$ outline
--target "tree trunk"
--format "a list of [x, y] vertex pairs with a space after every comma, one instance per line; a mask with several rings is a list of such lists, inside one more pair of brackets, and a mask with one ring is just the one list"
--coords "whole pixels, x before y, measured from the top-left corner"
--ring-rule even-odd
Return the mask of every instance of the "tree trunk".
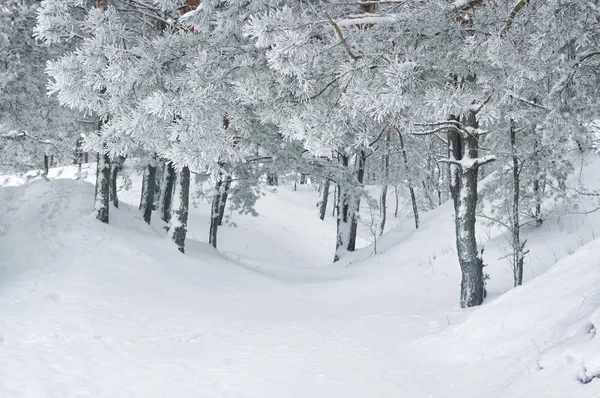
[[153, 157], [145, 168], [143, 176], [141, 197], [139, 209], [143, 216], [144, 221], [149, 224], [151, 223], [152, 212], [154, 205], [156, 178], [156, 171], [157, 169], [155, 156]]
[[301, 174], [300, 179], [300, 185], [304, 185], [307, 184], [307, 176], [309, 175], [305, 174]]
[[535, 204], [534, 212], [534, 216], [535, 222], [538, 227], [543, 224], [543, 220], [541, 212], [542, 192], [541, 186], [543, 177], [542, 172], [540, 165], [540, 158], [541, 154], [539, 148], [539, 143], [537, 138], [534, 138], [534, 148], [533, 165], [534, 173], [533, 189]]
[[171, 238], [177, 246], [180, 252], [185, 253], [185, 242], [187, 231], [189, 204], [190, 171], [187, 166], [180, 170], [176, 178], [175, 191], [173, 195], [173, 203], [174, 213], [170, 221], [170, 228]]
[[98, 153], [95, 193], [94, 215], [97, 219], [104, 223], [108, 223], [109, 221], [110, 186], [110, 159], [108, 154], [104, 154]]
[[389, 129], [386, 136], [385, 147], [385, 154], [383, 159], [384, 179], [380, 196], [380, 215], [379, 236], [383, 235], [385, 227], [387, 215], [387, 199], [389, 179], [389, 172], [390, 156], [389, 152], [390, 142], [390, 132]]
[[173, 192], [175, 180], [175, 171], [173, 165], [169, 160], [165, 167], [161, 184], [161, 201], [159, 207], [161, 214], [161, 219], [169, 224], [171, 217], [171, 213]]
[[48, 177], [50, 165], [50, 159], [48, 155], [46, 154], [44, 154], [44, 177]]
[[[334, 257], [334, 262], [338, 261], [345, 252], [350, 252], [355, 250], [357, 229], [358, 225], [357, 220], [357, 216], [360, 205], [360, 193], [357, 184], [362, 184], [364, 177], [364, 170], [366, 155], [365, 150], [360, 150], [356, 155], [356, 169], [349, 179], [346, 181], [341, 180], [337, 182], [337, 195], [336, 208], [337, 218], [336, 227], [337, 231], [336, 236], [336, 249]], [[348, 169], [349, 165], [349, 155], [340, 155], [340, 162], [344, 169]]]
[[83, 151], [82, 147], [83, 143], [83, 137], [82, 139], [81, 137], [76, 140], [74, 158], [75, 156], [75, 163], [77, 166], [77, 180], [81, 179], [82, 173], [82, 165], [84, 156], [83, 155]]
[[165, 164], [164, 160], [161, 160], [156, 163], [155, 181], [154, 186], [155, 187], [154, 198], [152, 209], [154, 212], [160, 208], [160, 204], [162, 200], [162, 195], [161, 188], [163, 175], [165, 171]]
[[329, 193], [330, 189], [331, 181], [327, 178], [325, 178], [323, 182], [322, 188], [321, 191], [321, 196], [318, 204], [319, 212], [319, 217], [322, 221], [325, 218], [327, 209]]
[[268, 186], [277, 186], [278, 184], [278, 177], [277, 173], [269, 171], [268, 173], [267, 171], [266, 182]]
[[511, 119], [510, 130], [511, 149], [513, 164], [513, 192], [512, 215], [511, 223], [512, 235], [513, 259], [514, 287], [522, 285], [523, 280], [524, 246], [520, 240], [520, 226], [519, 211], [520, 181], [519, 177], [520, 173], [516, 141], [516, 130], [514, 127], [514, 123]]
[[337, 206], [338, 188], [338, 183], [335, 184], [333, 191], [333, 203], [334, 205], [332, 207], [332, 217], [336, 217], [336, 212], [338, 208]]
[[209, 232], [209, 244], [216, 248], [217, 248], [218, 227], [222, 225], [229, 191], [232, 181], [232, 176], [227, 175], [224, 181], [221, 176], [217, 180], [215, 188], [216, 193], [213, 197], [211, 205], [211, 212]]
[[[462, 274], [460, 304], [462, 308], [476, 306], [482, 304], [485, 296], [485, 284], [483, 272], [483, 262], [478, 252], [475, 232], [478, 179], [478, 164], [466, 167], [451, 163], [450, 188], [455, 206], [455, 226], [457, 251]], [[459, 161], [465, 157], [475, 160], [478, 156], [478, 136], [473, 134], [463, 137], [457, 133], [449, 133], [450, 159]], [[471, 112], [463, 121], [463, 125], [476, 129], [478, 125], [475, 113]]]
[[394, 217], [398, 217], [399, 201], [398, 186], [396, 185], [394, 186], [395, 204], [395, 208]]
[[118, 173], [122, 168], [125, 161], [126, 157], [122, 156], [119, 156], [111, 162], [110, 169], [110, 200], [117, 209], [119, 204], [118, 199], [118, 187], [117, 183], [118, 179]]
[[397, 129], [398, 136], [400, 141], [401, 151], [405, 167], [405, 171], [407, 175], [408, 186], [410, 194], [413, 212], [415, 224], [415, 228], [418, 229], [420, 224], [418, 208], [415, 194], [410, 174], [410, 170], [407, 156], [405, 148], [404, 143], [403, 137], [399, 129]]

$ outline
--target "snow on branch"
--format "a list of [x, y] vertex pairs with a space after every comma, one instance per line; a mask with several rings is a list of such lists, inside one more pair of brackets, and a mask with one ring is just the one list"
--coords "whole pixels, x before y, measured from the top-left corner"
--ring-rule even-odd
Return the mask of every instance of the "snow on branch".
[[509, 15], [501, 32], [502, 34], [506, 34], [515, 20], [516, 16], [524, 6], [528, 3], [529, 3], [529, 0], [518, 0], [517, 2], [511, 11]]
[[438, 163], [446, 163], [456, 165], [462, 168], [463, 171], [476, 168], [492, 162], [496, 160], [496, 157], [492, 155], [487, 155], [482, 157], [476, 158], [464, 158], [460, 160], [452, 159], [442, 159], [438, 160]]
[[50, 145], [58, 149], [58, 147], [53, 142], [41, 139], [32, 135], [27, 132], [23, 130], [12, 130], [7, 133], [0, 135], [0, 138], [12, 140], [18, 140], [23, 138], [27, 138], [35, 141], [42, 144], [46, 145]]

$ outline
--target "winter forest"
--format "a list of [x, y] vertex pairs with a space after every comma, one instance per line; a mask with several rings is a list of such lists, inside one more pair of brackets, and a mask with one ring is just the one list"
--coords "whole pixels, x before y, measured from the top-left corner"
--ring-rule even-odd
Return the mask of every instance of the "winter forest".
[[424, 397], [600, 397], [600, 371], [600, 207], [600, 0], [0, 0], [0, 397]]

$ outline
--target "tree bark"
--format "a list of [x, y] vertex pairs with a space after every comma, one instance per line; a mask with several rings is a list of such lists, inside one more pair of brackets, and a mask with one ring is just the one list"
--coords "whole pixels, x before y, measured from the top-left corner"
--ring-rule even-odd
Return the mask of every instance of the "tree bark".
[[[455, 226], [457, 250], [462, 276], [460, 302], [462, 308], [472, 307], [482, 304], [485, 296], [485, 284], [483, 272], [483, 262], [478, 252], [475, 232], [478, 179], [478, 165], [462, 166], [451, 163], [450, 187], [455, 209]], [[450, 133], [449, 142], [451, 160], [461, 160], [465, 158], [474, 159], [478, 158], [478, 136], [474, 133], [463, 137], [457, 133]], [[463, 125], [476, 129], [478, 125], [475, 112], [471, 112], [463, 119]]]
[[[356, 169], [346, 181], [341, 180], [337, 182], [337, 192], [336, 211], [337, 215], [336, 226], [336, 249], [334, 257], [334, 262], [339, 261], [345, 252], [351, 252], [355, 250], [357, 229], [358, 225], [357, 216], [360, 206], [360, 194], [358, 185], [363, 183], [364, 177], [366, 154], [364, 150], [359, 150], [356, 156]], [[348, 169], [349, 165], [349, 156], [345, 154], [339, 156], [340, 163], [344, 169]]]
[[277, 173], [270, 171], [268, 173], [267, 171], [266, 182], [268, 186], [277, 186], [278, 184], [278, 177]]
[[329, 194], [331, 182], [328, 178], [325, 178], [322, 185], [321, 196], [318, 204], [319, 212], [319, 217], [322, 221], [325, 218], [327, 209]]
[[83, 155], [83, 151], [82, 147], [83, 143], [83, 138], [79, 137], [76, 141], [75, 146], [75, 151], [74, 155], [75, 159], [75, 163], [77, 166], [77, 180], [81, 179], [82, 173], [82, 165], [84, 156]]
[[513, 259], [514, 286], [521, 286], [523, 281], [524, 245], [520, 240], [519, 198], [520, 194], [520, 172], [518, 155], [516, 143], [516, 130], [514, 127], [514, 123], [511, 119], [510, 128], [510, 133], [511, 149], [513, 165], [513, 192], [512, 215], [511, 223], [512, 235]]
[[175, 180], [175, 171], [173, 165], [169, 160], [165, 166], [165, 167], [161, 184], [161, 201], [159, 207], [161, 214], [161, 219], [169, 224], [171, 217], [171, 213], [173, 193], [174, 186]]
[[110, 167], [110, 200], [117, 209], [119, 205], [118, 196], [118, 187], [117, 183], [118, 179], [118, 173], [122, 168], [125, 161], [126, 157], [122, 156], [119, 156], [111, 162]]
[[211, 214], [209, 232], [209, 244], [216, 248], [217, 248], [218, 227], [222, 225], [229, 191], [232, 181], [232, 176], [227, 175], [224, 181], [222, 177], [217, 178], [215, 189], [216, 193], [213, 197], [211, 205]]
[[390, 132], [389, 129], [386, 136], [385, 147], [385, 154], [383, 159], [384, 179], [380, 196], [380, 215], [379, 236], [383, 235], [385, 227], [387, 215], [387, 199], [389, 179], [389, 174], [390, 156], [389, 152], [390, 140]]
[[186, 166], [179, 171], [176, 179], [175, 190], [173, 197], [174, 213], [170, 221], [170, 228], [171, 238], [177, 246], [180, 252], [185, 253], [185, 242], [187, 231], [187, 227], [189, 207], [190, 169]]
[[408, 186], [411, 199], [412, 206], [414, 219], [415, 223], [415, 228], [418, 229], [420, 224], [418, 208], [416, 198], [411, 176], [410, 178], [410, 170], [407, 155], [404, 144], [403, 136], [399, 129], [397, 129], [397, 133], [400, 141], [401, 151], [405, 167], [405, 171], [407, 175]]
[[104, 154], [98, 153], [97, 168], [95, 190], [94, 215], [97, 219], [104, 223], [109, 223], [110, 184], [110, 159], [108, 154]]
[[536, 136], [534, 143], [533, 170], [534, 169], [533, 191], [535, 204], [534, 212], [534, 216], [535, 222], [538, 227], [543, 224], [543, 218], [541, 213], [542, 191], [541, 187], [543, 178], [542, 171], [540, 165], [540, 158], [541, 154], [539, 148], [539, 142]]
[[143, 176], [141, 196], [139, 210], [141, 211], [144, 221], [149, 224], [151, 223], [152, 212], [154, 205], [156, 178], [156, 172], [157, 168], [155, 155], [149, 162], [147, 166], [145, 167]]

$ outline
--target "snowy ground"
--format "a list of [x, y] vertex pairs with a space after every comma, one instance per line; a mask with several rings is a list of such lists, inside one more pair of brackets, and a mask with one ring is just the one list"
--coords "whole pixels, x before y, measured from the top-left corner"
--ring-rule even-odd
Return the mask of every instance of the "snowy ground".
[[[18, 178], [5, 178], [0, 193], [0, 397], [342, 397], [346, 398], [385, 397], [552, 397], [591, 398], [600, 396], [600, 341], [595, 332], [600, 324], [600, 219], [600, 211], [585, 215], [560, 215], [559, 211], [540, 228], [526, 231], [530, 253], [526, 259], [526, 285], [511, 290], [511, 270], [503, 255], [508, 243], [499, 230], [480, 226], [478, 232], [485, 249], [490, 297], [482, 307], [465, 311], [458, 308], [459, 274], [454, 245], [451, 204], [446, 204], [422, 217], [422, 229], [414, 232], [411, 219], [391, 221], [390, 226], [399, 225], [377, 241], [377, 255], [370, 245], [332, 266], [334, 221], [320, 222], [314, 206], [318, 193], [306, 186], [295, 192], [284, 186], [258, 201], [259, 217], [231, 215], [238, 228], [224, 226], [219, 237], [221, 254], [206, 245], [208, 205], [201, 205], [191, 213], [188, 252], [182, 256], [162, 234], [160, 225], [146, 226], [134, 206], [125, 205], [111, 213], [112, 225], [101, 225], [90, 216], [93, 185], [71, 180], [73, 169], [53, 170], [51, 181], [38, 180], [22, 185]], [[600, 188], [599, 159], [590, 155], [570, 185], [583, 181], [588, 187]], [[124, 203], [137, 204], [140, 183], [134, 178], [132, 189], [121, 194]], [[362, 226], [360, 246], [367, 246], [371, 237], [367, 226]], [[594, 200], [580, 203], [579, 212], [596, 206]]]

